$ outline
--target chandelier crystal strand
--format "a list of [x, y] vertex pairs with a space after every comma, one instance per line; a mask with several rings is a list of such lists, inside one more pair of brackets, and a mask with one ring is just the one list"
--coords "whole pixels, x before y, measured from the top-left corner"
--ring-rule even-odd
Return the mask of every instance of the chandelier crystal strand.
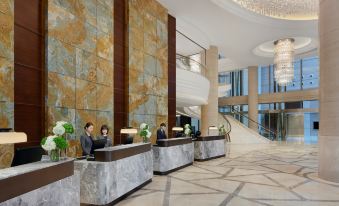
[[240, 6], [246, 9], [256, 13], [262, 15], [274, 18], [292, 20], [309, 20], [318, 18], [319, 0], [232, 0]]
[[290, 38], [286, 38], [288, 39], [283, 39], [275, 41], [274, 44], [275, 45], [274, 52], [274, 69], [275, 67], [274, 75], [276, 82], [281, 86], [286, 86], [291, 83], [292, 83], [294, 76], [294, 67], [293, 63], [294, 57], [293, 59], [294, 53], [294, 39]]

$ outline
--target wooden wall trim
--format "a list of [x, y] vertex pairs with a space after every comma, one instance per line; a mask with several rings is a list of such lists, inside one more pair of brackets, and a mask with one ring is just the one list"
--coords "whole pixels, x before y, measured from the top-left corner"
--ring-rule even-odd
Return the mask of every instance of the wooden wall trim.
[[45, 88], [46, 84], [45, 71], [45, 22], [45, 10], [46, 0], [33, 0], [29, 1], [23, 0], [15, 0], [14, 3], [14, 85], [14, 127], [16, 131], [27, 133], [28, 141], [24, 143], [17, 144], [14, 146], [19, 147], [34, 146], [39, 145], [41, 139], [45, 134]]
[[126, 82], [126, 76], [128, 76], [126, 65], [126, 18], [126, 0], [114, 0], [114, 145], [120, 144], [120, 129], [127, 126], [127, 119], [128, 115], [127, 108], [128, 101], [126, 101], [127, 95], [128, 78]]
[[172, 138], [172, 128], [177, 125], [176, 124], [176, 20], [174, 16], [168, 15], [168, 136]]

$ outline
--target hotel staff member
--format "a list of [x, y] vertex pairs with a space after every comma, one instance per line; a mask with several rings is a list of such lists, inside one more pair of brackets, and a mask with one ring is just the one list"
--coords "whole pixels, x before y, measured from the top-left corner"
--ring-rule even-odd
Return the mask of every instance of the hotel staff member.
[[92, 133], [94, 128], [93, 123], [89, 122], [87, 122], [84, 128], [85, 130], [85, 132], [82, 136], [81, 134], [80, 141], [83, 152], [82, 155], [84, 156], [88, 155], [93, 154], [93, 138]]
[[161, 123], [160, 126], [160, 127], [157, 131], [157, 140], [162, 139], [167, 139], [166, 132], [165, 133], [166, 125], [165, 123]]

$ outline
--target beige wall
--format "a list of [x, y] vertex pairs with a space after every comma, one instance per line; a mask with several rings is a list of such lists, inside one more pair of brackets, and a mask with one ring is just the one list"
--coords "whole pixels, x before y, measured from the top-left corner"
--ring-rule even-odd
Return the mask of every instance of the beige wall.
[[[218, 48], [214, 46], [211, 46], [206, 52], [206, 63], [205, 62], [206, 70], [206, 76], [207, 78], [210, 82], [210, 87], [208, 99], [208, 104], [206, 105], [201, 106], [201, 131], [204, 136], [208, 135], [208, 130], [209, 126], [218, 126]], [[202, 58], [203, 61], [205, 58], [203, 57]]]
[[[318, 100], [319, 98], [319, 90], [317, 89], [312, 89], [308, 90], [296, 91], [277, 93], [267, 94], [260, 94], [258, 97], [258, 103], [260, 104], [264, 103], [285, 102], [292, 102], [310, 100]], [[219, 106], [237, 105], [248, 104], [248, 96], [238, 96], [236, 97], [225, 97], [219, 98]]]
[[320, 0], [319, 7], [319, 28], [320, 50], [320, 85], [319, 89], [320, 97], [320, 109], [319, 152], [319, 176], [324, 179], [330, 181], [339, 182], [339, 104], [339, 80], [338, 82], [339, 73], [339, 1], [335, 0]]
[[248, 116], [250, 120], [254, 120], [253, 121], [249, 121], [249, 128], [253, 129], [255, 131], [259, 130], [258, 129], [258, 125], [254, 122], [258, 122], [258, 67], [256, 66], [251, 66], [253, 67], [248, 67]]

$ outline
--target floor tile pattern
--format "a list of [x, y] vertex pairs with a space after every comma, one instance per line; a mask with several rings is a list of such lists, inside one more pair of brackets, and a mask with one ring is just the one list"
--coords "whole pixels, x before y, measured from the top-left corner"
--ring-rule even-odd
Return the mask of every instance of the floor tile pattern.
[[292, 205], [305, 206], [335, 206], [339, 205], [339, 184], [323, 181], [317, 177], [318, 155], [318, 145], [278, 144], [257, 144], [239, 145], [233, 144], [227, 146], [227, 157], [203, 162], [196, 162], [191, 166], [185, 168], [165, 176], [154, 176], [153, 181], [142, 189], [134, 193], [118, 204], [122, 206], [126, 205], [131, 206], [135, 205], [160, 206], [185, 206], [189, 205], [200, 206], [258, 206], [262, 205], [269, 206], [288, 206]]

